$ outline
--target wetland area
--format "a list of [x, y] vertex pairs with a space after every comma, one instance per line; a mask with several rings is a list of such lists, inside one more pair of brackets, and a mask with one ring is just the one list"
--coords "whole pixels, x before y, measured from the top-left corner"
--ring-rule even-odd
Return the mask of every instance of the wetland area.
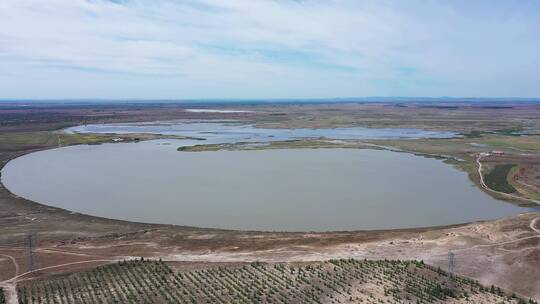
[[9, 162], [2, 171], [2, 183], [16, 195], [48, 205], [95, 216], [140, 222], [241, 230], [284, 231], [326, 231], [392, 229], [448, 225], [497, 218], [532, 210], [496, 200], [475, 187], [466, 174], [439, 160], [409, 154], [383, 150], [334, 148], [316, 149], [288, 149], [241, 151], [177, 152], [177, 148], [203, 143], [264, 142], [304, 138], [359, 139], [444, 138], [458, 136], [452, 132], [432, 132], [415, 129], [379, 129], [357, 128], [321, 129], [261, 129], [235, 123], [153, 123], [79, 126], [67, 132], [115, 133], [120, 134], [139, 133], [196, 137], [205, 141], [164, 139], [133, 143], [71, 146], [28, 154]]

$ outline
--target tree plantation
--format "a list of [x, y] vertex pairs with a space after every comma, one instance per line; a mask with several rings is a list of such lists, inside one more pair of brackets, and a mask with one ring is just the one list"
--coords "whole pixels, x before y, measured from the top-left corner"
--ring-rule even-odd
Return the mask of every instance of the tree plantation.
[[531, 300], [527, 301], [506, 293], [495, 286], [485, 287], [473, 280], [457, 276], [450, 277], [446, 272], [418, 261], [383, 260], [378, 261], [358, 260], [333, 260], [311, 263], [269, 264], [259, 263], [176, 272], [164, 262], [139, 259], [101, 266], [91, 270], [45, 280], [21, 282], [18, 287], [19, 303], [38, 303], [57, 304], [80, 303], [274, 303], [286, 304], [291, 303], [536, 303]]

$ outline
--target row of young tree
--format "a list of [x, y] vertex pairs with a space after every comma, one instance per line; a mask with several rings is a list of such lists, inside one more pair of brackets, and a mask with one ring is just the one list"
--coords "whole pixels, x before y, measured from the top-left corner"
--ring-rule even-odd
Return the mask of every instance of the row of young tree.
[[0, 304], [4, 304], [6, 303], [6, 299], [3, 288], [0, 287]]
[[52, 280], [29, 282], [18, 287], [19, 304], [37, 303], [56, 304], [85, 303], [186, 303], [275, 303], [279, 304], [300, 303], [441, 303], [449, 299], [458, 300], [464, 303], [525, 303], [526, 301], [506, 294], [498, 287], [486, 288], [476, 281], [460, 277], [449, 278], [447, 273], [438, 268], [431, 267], [420, 261], [383, 260], [377, 261], [345, 259], [303, 264], [274, 264], [254, 263], [237, 266], [221, 267], [175, 272], [165, 262], [140, 259], [121, 262], [100, 267], [87, 271]]

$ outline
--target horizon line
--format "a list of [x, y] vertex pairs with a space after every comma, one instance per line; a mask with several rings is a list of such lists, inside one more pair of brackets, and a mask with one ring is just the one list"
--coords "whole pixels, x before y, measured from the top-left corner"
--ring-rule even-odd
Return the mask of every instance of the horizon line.
[[540, 97], [511, 97], [507, 96], [489, 97], [484, 96], [478, 97], [440, 96], [436, 97], [424, 96], [416, 96], [412, 97], [406, 96], [368, 96], [358, 97], [335, 97], [307, 98], [263, 98], [259, 97], [249, 98], [83, 98], [71, 98], [67, 97], [63, 98], [0, 98], [0, 102], [11, 102], [15, 103], [20, 102], [180, 102], [270, 102], [303, 101], [305, 102], [314, 101], [354, 102], [357, 101], [378, 101], [378, 102], [403, 100], [404, 101], [442, 101], [446, 100], [451, 101], [518, 101], [540, 101]]

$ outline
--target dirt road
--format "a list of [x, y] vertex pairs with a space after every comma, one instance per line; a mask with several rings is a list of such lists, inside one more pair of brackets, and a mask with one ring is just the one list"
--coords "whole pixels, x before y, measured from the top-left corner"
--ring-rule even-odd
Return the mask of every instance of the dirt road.
[[482, 172], [483, 167], [481, 161], [482, 158], [486, 156], [487, 156], [491, 155], [487, 153], [479, 153], [476, 159], [476, 160], [478, 167], [478, 172], [481, 186], [486, 190], [512, 199], [523, 200], [524, 200], [536, 203], [536, 204], [540, 204], [540, 201], [515, 195], [508, 193], [500, 192], [489, 188], [485, 182], [483, 173]]
[[540, 218], [536, 218], [532, 220], [530, 224], [530, 228], [536, 232], [540, 234], [540, 228], [536, 228], [537, 224], [540, 220]]
[[116, 261], [114, 260], [91, 260], [74, 262], [61, 264], [37, 269], [20, 274], [19, 273], [19, 267], [16, 261], [13, 257], [7, 255], [1, 254], [1, 256], [5, 256], [9, 258], [13, 261], [16, 266], [16, 271], [15, 276], [7, 280], [0, 282], [0, 287], [4, 289], [6, 298], [6, 304], [19, 304], [18, 297], [16, 287], [17, 281], [23, 277], [36, 272], [69, 266], [74, 265], [80, 264], [97, 263], [107, 263]]
[[17, 276], [19, 274], [19, 270], [20, 268], [18, 263], [14, 257], [10, 255], [2, 254], [0, 254], [0, 256], [6, 257], [7, 258], [11, 260], [14, 266], [15, 273], [14, 276]]

